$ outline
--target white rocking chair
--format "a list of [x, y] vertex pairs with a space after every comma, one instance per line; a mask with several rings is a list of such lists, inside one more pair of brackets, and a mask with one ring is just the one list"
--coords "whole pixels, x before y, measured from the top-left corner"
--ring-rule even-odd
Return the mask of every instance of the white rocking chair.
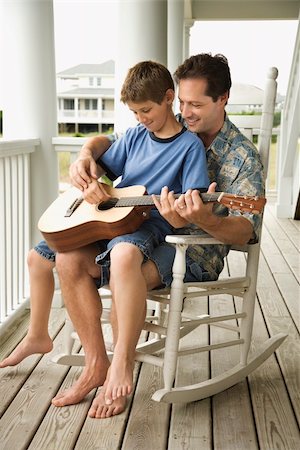
[[[231, 251], [245, 252], [246, 256], [246, 273], [237, 277], [221, 278], [217, 281], [194, 283], [183, 283], [185, 271], [185, 255], [188, 245], [196, 245], [219, 244], [220, 242], [209, 236], [167, 236], [166, 241], [176, 246], [176, 254], [173, 266], [173, 281], [171, 289], [154, 290], [148, 293], [149, 302], [156, 302], [155, 314], [146, 320], [144, 329], [150, 332], [153, 338], [137, 346], [136, 360], [153, 364], [163, 368], [163, 376], [164, 386], [153, 394], [152, 400], [171, 403], [196, 401], [216, 394], [238, 383], [258, 367], [279, 347], [287, 336], [281, 333], [268, 339], [255, 354], [248, 358], [252, 335], [257, 278], [260, 249], [260, 242], [239, 247], [234, 246]], [[237, 345], [239, 349], [238, 363], [224, 372], [199, 383], [174, 387], [179, 356], [203, 352], [210, 352]], [[262, 102], [259, 98], [252, 98], [252, 104], [262, 104], [262, 116], [230, 116], [231, 120], [251, 139], [255, 129], [258, 134], [258, 145], [266, 175], [267, 171], [277, 85], [276, 80], [278, 73], [277, 68], [272, 68], [269, 72]], [[216, 326], [235, 334], [235, 338], [225, 339], [221, 342], [204, 344], [195, 348], [179, 349], [180, 339], [187, 335], [201, 325], [206, 325], [210, 328]], [[242, 306], [239, 311], [216, 315], [202, 314], [191, 310], [208, 296], [224, 296], [228, 295], [242, 298]], [[84, 365], [84, 355], [72, 354], [72, 349], [75, 336], [72, 322], [67, 318], [65, 328], [65, 353], [58, 355], [53, 359], [56, 363], [70, 365]], [[236, 101], [236, 92], [233, 87], [230, 103], [249, 104], [249, 99]], [[253, 94], [262, 96], [262, 91], [258, 90]], [[109, 343], [107, 349], [112, 350]], [[108, 292], [104, 297], [110, 297]], [[103, 319], [108, 319], [107, 313]], [[237, 122], [240, 118], [242, 123]]]

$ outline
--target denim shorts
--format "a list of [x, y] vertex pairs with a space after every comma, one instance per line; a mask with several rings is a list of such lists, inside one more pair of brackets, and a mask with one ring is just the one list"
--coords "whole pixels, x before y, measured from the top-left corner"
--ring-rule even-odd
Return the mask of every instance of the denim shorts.
[[106, 250], [99, 254], [96, 258], [96, 264], [101, 265], [102, 273], [99, 287], [109, 284], [110, 272], [110, 252], [114, 246], [120, 243], [130, 243], [138, 247], [143, 254], [144, 262], [152, 258], [151, 256], [156, 248], [165, 241], [166, 234], [172, 234], [172, 229], [170, 225], [160, 219], [152, 218], [144, 222], [136, 232], [118, 236], [109, 241], [107, 241]]
[[[157, 268], [160, 275], [162, 281], [162, 285], [169, 287], [171, 284], [173, 279], [172, 268], [175, 256], [176, 249], [174, 245], [164, 242], [155, 248], [150, 258], [155, 264]], [[184, 278], [184, 282], [194, 282], [209, 281], [212, 279], [209, 273], [201, 268], [202, 267], [190, 257], [187, 249], [186, 256], [186, 270]]]
[[[99, 279], [95, 279], [95, 283], [98, 288], [109, 284], [110, 272], [110, 251], [115, 245], [121, 242], [127, 242], [135, 245], [140, 249], [144, 256], [144, 262], [150, 260], [154, 262], [160, 275], [162, 281], [162, 285], [170, 286], [172, 282], [172, 268], [175, 255], [175, 246], [165, 242], [165, 238], [166, 234], [171, 234], [171, 230], [166, 227], [157, 227], [156, 223], [150, 219], [141, 226], [138, 231], [113, 238], [112, 240], [100, 241], [96, 243], [99, 247], [99, 253], [103, 248], [107, 248], [96, 257], [96, 263], [101, 265], [102, 273]], [[193, 260], [189, 256], [187, 250], [186, 257], [186, 273], [184, 278], [184, 282], [210, 281], [210, 274], [206, 272]], [[42, 241], [34, 247], [35, 251], [48, 260], [55, 262], [56, 252], [49, 248], [46, 241]]]

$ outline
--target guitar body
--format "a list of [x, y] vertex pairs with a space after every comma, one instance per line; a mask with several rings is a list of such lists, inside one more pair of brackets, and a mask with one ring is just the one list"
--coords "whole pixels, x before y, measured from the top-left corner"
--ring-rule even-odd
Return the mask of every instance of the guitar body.
[[[38, 227], [48, 244], [50, 248], [59, 252], [67, 252], [81, 247], [96, 241], [104, 239], [111, 239], [122, 234], [131, 233], [137, 230], [144, 221], [149, 218], [150, 212], [149, 207], [141, 206], [133, 206], [118, 208], [112, 207], [105, 210], [98, 210], [97, 205], [93, 205], [83, 200], [69, 216], [65, 217], [66, 212], [76, 200], [81, 198], [82, 194], [79, 189], [72, 187], [58, 197], [47, 209], [41, 217], [38, 223]], [[146, 191], [145, 186], [135, 186], [119, 189], [108, 186], [105, 188], [113, 198], [132, 197], [140, 197], [144, 195]]]

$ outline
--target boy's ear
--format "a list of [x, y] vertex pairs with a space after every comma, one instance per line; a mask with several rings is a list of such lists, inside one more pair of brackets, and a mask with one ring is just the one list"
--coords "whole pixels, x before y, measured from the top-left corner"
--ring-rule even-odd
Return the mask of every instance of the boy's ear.
[[167, 101], [167, 104], [172, 104], [174, 100], [175, 94], [173, 90], [172, 89], [168, 89], [166, 92], [165, 97]]

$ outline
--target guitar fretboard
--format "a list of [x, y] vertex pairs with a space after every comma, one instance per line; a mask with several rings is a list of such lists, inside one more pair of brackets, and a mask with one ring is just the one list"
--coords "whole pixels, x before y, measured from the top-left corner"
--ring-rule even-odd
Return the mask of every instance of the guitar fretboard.
[[[118, 199], [114, 206], [116, 207], [120, 207], [141, 206], [153, 206], [154, 204], [151, 195], [143, 195], [145, 196], [135, 197], [123, 197]], [[218, 192], [216, 193], [200, 193], [201, 198], [205, 203], [210, 202], [216, 202], [219, 198], [222, 193]], [[175, 198], [179, 198], [181, 194], [174, 194]], [[157, 195], [155, 196], [159, 201], [160, 197], [161, 196]]]

